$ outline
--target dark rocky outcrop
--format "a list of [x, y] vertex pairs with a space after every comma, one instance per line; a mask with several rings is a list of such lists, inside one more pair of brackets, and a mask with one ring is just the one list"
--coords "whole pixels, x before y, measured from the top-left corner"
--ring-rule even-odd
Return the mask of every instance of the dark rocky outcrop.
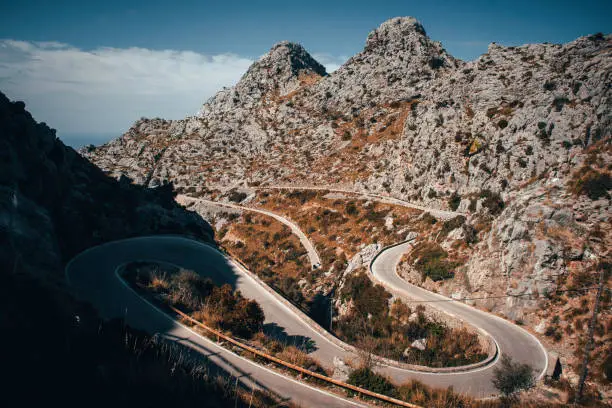
[[187, 211], [174, 202], [174, 194], [170, 183], [155, 189], [149, 189], [133, 184], [125, 177], [118, 181], [105, 175], [101, 170], [56, 138], [55, 131], [43, 123], [37, 123], [26, 110], [23, 102], [11, 102], [0, 92], [0, 212], [0, 259], [7, 270], [23, 270], [38, 276], [61, 276], [62, 264], [85, 248], [104, 242], [126, 237], [156, 233], [183, 233], [212, 243], [213, 233], [209, 225], [194, 213]]

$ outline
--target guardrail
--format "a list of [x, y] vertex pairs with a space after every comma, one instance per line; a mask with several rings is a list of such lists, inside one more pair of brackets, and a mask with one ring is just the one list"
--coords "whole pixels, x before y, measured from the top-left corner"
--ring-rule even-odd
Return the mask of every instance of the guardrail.
[[197, 326], [204, 329], [210, 333], [238, 347], [265, 359], [290, 369], [309, 376], [323, 381], [373, 398], [400, 406], [410, 408], [423, 408], [420, 406], [416, 405], [362, 388], [337, 380], [287, 362], [260, 351], [255, 348], [238, 341], [200, 322], [173, 306], [168, 307], [180, 316]]

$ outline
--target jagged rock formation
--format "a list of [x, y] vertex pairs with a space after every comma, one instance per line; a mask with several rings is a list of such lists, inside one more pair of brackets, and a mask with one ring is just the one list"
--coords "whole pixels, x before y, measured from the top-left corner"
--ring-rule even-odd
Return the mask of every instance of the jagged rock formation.
[[536, 44], [513, 47], [490, 44], [488, 51], [475, 61], [466, 62], [453, 58], [436, 42], [429, 39], [420, 23], [412, 18], [396, 18], [386, 22], [368, 36], [364, 49], [330, 76], [298, 44], [280, 43], [250, 69], [234, 88], [224, 90], [204, 104], [197, 116], [178, 121], [140, 120], [122, 137], [102, 146], [88, 149], [82, 153], [113, 176], [127, 175], [145, 185], [169, 180], [188, 192], [211, 192], [248, 184], [285, 184], [344, 185], [359, 190], [390, 194], [435, 208], [452, 208], [468, 214], [468, 227], [450, 232], [444, 246], [468, 245], [470, 257], [461, 269], [464, 279], [439, 283], [421, 282], [449, 295], [536, 295], [479, 302], [485, 307], [534, 327], [550, 321], [556, 310], [546, 298], [557, 289], [567, 288], [582, 271], [592, 271], [600, 261], [608, 259], [611, 245], [610, 222], [611, 105], [612, 35], [595, 34], [564, 44]]

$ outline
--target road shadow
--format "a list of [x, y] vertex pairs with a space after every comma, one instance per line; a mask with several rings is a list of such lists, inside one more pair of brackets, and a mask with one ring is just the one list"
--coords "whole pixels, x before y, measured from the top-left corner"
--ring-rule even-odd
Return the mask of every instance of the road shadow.
[[293, 346], [307, 353], [312, 353], [318, 349], [314, 340], [307, 336], [297, 335], [289, 335], [284, 328], [275, 323], [265, 323], [263, 329], [264, 333], [280, 342], [286, 346]]

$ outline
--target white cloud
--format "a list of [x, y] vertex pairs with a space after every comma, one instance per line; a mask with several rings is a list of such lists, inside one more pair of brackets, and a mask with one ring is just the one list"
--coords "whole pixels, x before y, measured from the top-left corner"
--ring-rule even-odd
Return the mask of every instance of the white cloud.
[[0, 40], [0, 90], [10, 98], [25, 101], [29, 110], [37, 120], [47, 122], [61, 133], [119, 133], [127, 129], [134, 121], [143, 116], [151, 117], [180, 118], [195, 113], [203, 102], [224, 86], [230, 86], [238, 80], [253, 61], [233, 54], [205, 55], [190, 51], [104, 48], [86, 51], [68, 45], [55, 42], [31, 42], [8, 40]]
[[[118, 136], [140, 117], [161, 117], [169, 119], [179, 119], [197, 112], [201, 104], [223, 87], [235, 84], [254, 60], [233, 54], [206, 55], [191, 51], [155, 50], [140, 48], [117, 48], [101, 47], [90, 51], [82, 50], [66, 44], [55, 42], [31, 42], [0, 39], [0, 90], [11, 99], [24, 101], [36, 120], [45, 122], [57, 129], [59, 135], [78, 134], [104, 134]], [[331, 73], [347, 59], [326, 54], [313, 54]]]

